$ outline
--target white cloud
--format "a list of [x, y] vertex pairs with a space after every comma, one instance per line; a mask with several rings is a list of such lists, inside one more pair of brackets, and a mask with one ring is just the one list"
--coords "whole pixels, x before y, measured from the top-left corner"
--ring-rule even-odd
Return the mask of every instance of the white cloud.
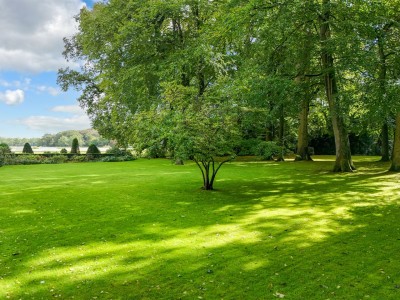
[[38, 86], [37, 89], [38, 91], [47, 93], [53, 96], [56, 96], [60, 94], [60, 90], [57, 88], [41, 85], [43, 86]]
[[91, 124], [89, 118], [85, 115], [73, 115], [72, 117], [66, 118], [61, 118], [50, 116], [32, 116], [25, 119], [19, 121], [19, 123], [24, 125], [30, 129], [44, 132], [53, 133], [68, 130], [80, 130], [84, 129], [91, 128]]
[[56, 133], [61, 131], [70, 130], [79, 130], [91, 128], [91, 122], [84, 110], [77, 105], [68, 105], [64, 106], [56, 106], [51, 109], [52, 112], [65, 113], [71, 114], [67, 117], [49, 116], [32, 116], [18, 121], [18, 123], [23, 125], [27, 127], [28, 129], [38, 131], [49, 133]]
[[52, 111], [57, 112], [63, 112], [77, 114], [82, 114], [84, 113], [82, 109], [82, 108], [77, 105], [69, 105], [65, 106], [57, 106], [52, 108]]
[[25, 95], [24, 91], [19, 89], [15, 90], [7, 90], [4, 92], [0, 92], [0, 101], [3, 101], [5, 104], [10, 105], [15, 105], [20, 104], [24, 101]]
[[5, 80], [0, 79], [0, 86], [6, 87], [10, 87], [11, 85], [11, 83]]
[[20, 81], [19, 80], [9, 81], [1, 79], [0, 80], [0, 86], [5, 87], [11, 88], [9, 87], [20, 88], [23, 84], [27, 85], [30, 80], [29, 78], [25, 78], [23, 83]]
[[73, 16], [78, 14], [80, 9], [86, 5], [80, 0], [43, 0], [39, 1], [29, 0], [0, 0], [0, 28], [2, 28], [2, 33], [0, 36], [0, 71], [4, 71], [9, 70], [27, 72], [56, 71], [57, 69], [66, 65], [66, 60], [62, 57], [63, 45], [63, 37], [70, 37], [76, 30], [76, 24]]

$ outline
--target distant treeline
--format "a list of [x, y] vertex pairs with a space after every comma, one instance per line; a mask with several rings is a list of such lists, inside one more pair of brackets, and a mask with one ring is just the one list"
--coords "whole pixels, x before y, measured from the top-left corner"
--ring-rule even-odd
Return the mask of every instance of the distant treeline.
[[73, 130], [65, 131], [54, 134], [46, 134], [39, 138], [6, 138], [0, 137], [0, 143], [5, 143], [11, 146], [22, 146], [26, 143], [29, 143], [32, 147], [36, 146], [51, 147], [71, 147], [73, 138], [77, 138], [80, 146], [86, 147], [90, 145], [90, 144], [94, 144], [100, 147], [111, 145], [115, 145], [112, 141], [102, 138], [96, 130], [92, 129], [88, 129], [84, 130]]

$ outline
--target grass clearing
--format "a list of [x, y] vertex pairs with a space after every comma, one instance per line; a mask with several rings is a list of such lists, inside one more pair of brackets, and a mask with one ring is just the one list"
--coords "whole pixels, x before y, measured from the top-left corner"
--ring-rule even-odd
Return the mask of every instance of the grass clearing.
[[316, 157], [316, 162], [232, 162], [223, 167], [217, 177], [216, 192], [200, 191], [201, 176], [195, 164], [176, 166], [167, 160], [142, 160], [120, 163], [96, 163], [20, 166], [7, 166], [0, 169], [0, 299], [276, 299], [400, 299], [400, 175], [386, 172], [388, 164], [374, 162], [379, 158], [354, 157], [358, 172], [350, 174], [331, 174], [333, 157]]

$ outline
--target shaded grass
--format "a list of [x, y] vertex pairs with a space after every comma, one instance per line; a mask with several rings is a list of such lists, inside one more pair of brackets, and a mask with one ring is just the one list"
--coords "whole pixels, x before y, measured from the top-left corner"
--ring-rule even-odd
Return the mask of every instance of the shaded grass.
[[376, 158], [355, 157], [358, 172], [350, 174], [331, 174], [332, 157], [316, 157], [316, 162], [234, 162], [223, 167], [217, 179], [215, 192], [202, 191], [200, 174], [195, 165], [176, 166], [165, 160], [140, 160], [132, 162], [21, 166], [0, 168], [0, 298], [21, 299], [272, 299], [283, 297], [287, 299], [400, 299], [400, 218], [399, 175], [386, 172], [389, 165], [375, 162]]

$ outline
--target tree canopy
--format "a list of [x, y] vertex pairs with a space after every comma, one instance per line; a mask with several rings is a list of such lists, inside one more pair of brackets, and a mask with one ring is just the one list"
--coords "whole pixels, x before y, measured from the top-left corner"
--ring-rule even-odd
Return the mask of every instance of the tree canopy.
[[335, 0], [289, 1], [237, 1], [181, 0], [167, 1], [111, 0], [95, 4], [92, 10], [84, 8], [76, 18], [79, 28], [74, 36], [65, 38], [65, 58], [80, 63], [81, 69], [60, 69], [58, 81], [63, 89], [75, 88], [82, 91], [79, 100], [101, 134], [123, 145], [133, 145], [138, 152], [156, 148], [163, 148], [176, 158], [192, 158], [202, 170], [205, 189], [212, 189], [213, 181], [221, 163], [231, 159], [238, 151], [243, 140], [250, 139], [274, 141], [282, 148], [296, 146], [299, 159], [308, 159], [309, 131], [331, 134], [334, 138], [336, 157], [334, 171], [353, 171], [355, 167], [352, 162], [349, 133], [359, 135], [365, 130], [378, 131], [385, 123], [389, 132], [391, 121], [398, 110], [396, 98], [399, 73], [399, 44], [398, 40], [400, 1], [339, 1]]

